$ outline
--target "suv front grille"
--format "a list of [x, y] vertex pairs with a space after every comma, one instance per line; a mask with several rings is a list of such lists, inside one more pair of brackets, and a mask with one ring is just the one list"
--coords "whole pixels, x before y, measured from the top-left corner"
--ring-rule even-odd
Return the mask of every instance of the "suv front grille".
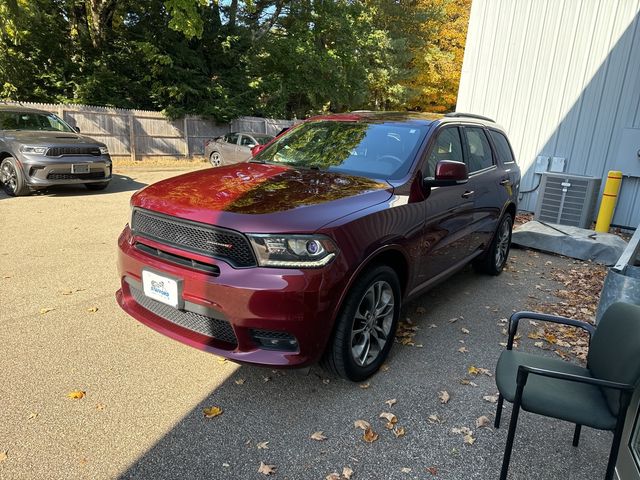
[[46, 156], [55, 157], [70, 155], [87, 155], [100, 156], [101, 154], [99, 147], [95, 146], [57, 146], [55, 147], [50, 147], [47, 151]]
[[225, 320], [213, 318], [192, 312], [180, 310], [145, 296], [142, 290], [129, 283], [129, 288], [132, 296], [140, 306], [160, 317], [170, 322], [195, 332], [229, 344], [233, 347], [237, 346], [237, 340], [234, 332], [229, 322]]
[[134, 209], [132, 223], [132, 230], [135, 235], [153, 240], [192, 252], [214, 257], [226, 261], [235, 267], [251, 267], [256, 266], [256, 261], [248, 241], [242, 234], [226, 229], [154, 213], [140, 209]]
[[54, 180], [72, 180], [76, 179], [83, 180], [90, 180], [101, 179], [105, 178], [105, 171], [96, 171], [94, 172], [77, 174], [71, 173], [58, 173], [52, 172], [47, 175], [47, 179]]

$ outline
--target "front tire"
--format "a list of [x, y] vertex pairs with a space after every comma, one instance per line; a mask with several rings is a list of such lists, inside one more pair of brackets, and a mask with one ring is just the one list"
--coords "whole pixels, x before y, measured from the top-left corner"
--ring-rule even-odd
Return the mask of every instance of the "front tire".
[[356, 382], [366, 379], [378, 370], [386, 358], [393, 344], [401, 307], [401, 293], [399, 280], [394, 270], [386, 265], [379, 265], [367, 271], [356, 280], [347, 294], [341, 312], [336, 320], [336, 328], [321, 362], [325, 369], [338, 376]]
[[501, 273], [507, 260], [510, 249], [513, 223], [513, 217], [507, 213], [502, 218], [495, 233], [491, 244], [486, 254], [481, 257], [473, 263], [474, 268], [479, 272], [495, 276]]
[[11, 196], [20, 196], [27, 195], [30, 191], [26, 184], [24, 176], [16, 161], [13, 157], [6, 157], [0, 165], [0, 180], [6, 193]]

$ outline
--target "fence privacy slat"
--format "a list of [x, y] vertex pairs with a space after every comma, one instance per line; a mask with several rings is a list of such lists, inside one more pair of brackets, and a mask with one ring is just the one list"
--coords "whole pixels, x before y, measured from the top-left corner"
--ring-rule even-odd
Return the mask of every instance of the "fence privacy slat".
[[168, 156], [187, 157], [204, 154], [204, 141], [223, 135], [231, 131], [276, 134], [286, 127], [293, 125], [293, 121], [278, 119], [268, 119], [256, 117], [240, 117], [227, 124], [220, 124], [205, 118], [194, 116], [189, 116], [173, 121], [167, 118], [160, 112], [71, 104], [51, 104], [24, 102], [3, 102], [4, 105], [13, 105], [53, 112], [74, 127], [78, 127], [81, 133], [106, 144], [112, 156], [129, 156], [132, 160], [147, 156]]

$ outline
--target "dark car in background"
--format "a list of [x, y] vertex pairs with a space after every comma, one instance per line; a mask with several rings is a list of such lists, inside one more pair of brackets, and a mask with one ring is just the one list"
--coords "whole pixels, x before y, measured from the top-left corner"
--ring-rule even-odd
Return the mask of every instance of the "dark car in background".
[[217, 166], [233, 164], [248, 160], [252, 157], [251, 149], [259, 145], [264, 145], [271, 141], [274, 137], [272, 135], [242, 132], [234, 132], [205, 142], [204, 156], [209, 159], [212, 166]]
[[35, 190], [59, 185], [84, 184], [89, 190], [102, 190], [108, 186], [112, 173], [112, 163], [106, 145], [91, 138], [80, 134], [60, 118], [49, 112], [16, 106], [0, 106], [0, 182], [8, 194], [14, 196], [25, 195]]
[[319, 360], [328, 370], [356, 382], [368, 377], [380, 367], [393, 343], [402, 303], [418, 295], [471, 262], [478, 271], [499, 275], [508, 256], [521, 174], [504, 131], [487, 118], [458, 114], [449, 116], [401, 113], [358, 113], [315, 118], [298, 125], [269, 144], [249, 162], [190, 173], [153, 184], [132, 195], [132, 218], [118, 239], [120, 288], [116, 296], [122, 308], [142, 323], [181, 342], [235, 361], [274, 366], [304, 366]]

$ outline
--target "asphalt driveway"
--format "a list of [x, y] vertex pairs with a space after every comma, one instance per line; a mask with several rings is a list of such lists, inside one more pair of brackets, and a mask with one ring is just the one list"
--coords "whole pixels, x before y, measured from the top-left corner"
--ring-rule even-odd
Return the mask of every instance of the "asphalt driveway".
[[[302, 371], [278, 371], [234, 364], [175, 342], [137, 323], [116, 306], [116, 238], [129, 216], [129, 195], [142, 186], [180, 172], [173, 170], [120, 170], [107, 192], [90, 192], [78, 186], [17, 199], [0, 194], [0, 371], [0, 479], [150, 478], [229, 479], [267, 478], [258, 471], [261, 463], [274, 466], [273, 479], [321, 479], [348, 466], [354, 479], [490, 479], [498, 477], [511, 407], [506, 405], [501, 430], [475, 426], [481, 415], [493, 422], [495, 405], [482, 398], [497, 393], [492, 376], [468, 374], [470, 365], [492, 371], [505, 339], [501, 320], [531, 301], [546, 302], [557, 285], [543, 276], [549, 262], [558, 267], [569, 265], [569, 260], [520, 250], [512, 252], [510, 270], [493, 279], [465, 270], [406, 307], [403, 315], [416, 329], [410, 345], [396, 344], [385, 367], [366, 384], [354, 384], [330, 377], [317, 367]], [[573, 425], [523, 413], [516, 439], [510, 479], [591, 479], [603, 476], [611, 438], [609, 433], [584, 428], [579, 449], [571, 446]], [[367, 420], [380, 437], [372, 443], [363, 441], [363, 431], [353, 426], [355, 420]], [[389, 411], [397, 417], [395, 435], [378, 416]], [[205, 419], [203, 408], [220, 407], [223, 414]], [[473, 443], [462, 434], [451, 431], [464, 426], [472, 430]], [[85, 392], [83, 399], [68, 398], [73, 391]], [[445, 405], [438, 397], [443, 390], [451, 397]], [[309, 437], [320, 430], [326, 439], [318, 441]], [[534, 350], [533, 341], [524, 340], [522, 348]]]

